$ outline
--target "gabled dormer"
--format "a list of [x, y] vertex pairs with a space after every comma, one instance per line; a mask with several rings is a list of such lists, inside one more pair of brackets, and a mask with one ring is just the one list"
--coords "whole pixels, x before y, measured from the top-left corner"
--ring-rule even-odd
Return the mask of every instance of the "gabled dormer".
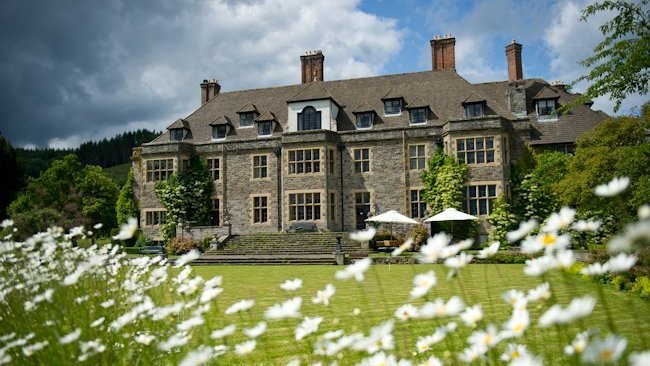
[[370, 129], [373, 127], [376, 114], [374, 110], [370, 104], [366, 101], [364, 101], [352, 111], [355, 116], [355, 126], [357, 130]]
[[409, 123], [412, 125], [420, 125], [424, 124], [428, 121], [429, 115], [432, 111], [428, 103], [427, 103], [419, 97], [415, 97], [405, 108], [409, 113]]
[[324, 87], [322, 82], [315, 81], [308, 84], [295, 95], [287, 100], [288, 110], [288, 132], [304, 131], [311, 130], [328, 130], [337, 131], [336, 120], [340, 106], [333, 97]]
[[227, 137], [229, 133], [233, 126], [229, 118], [223, 115], [222, 115], [209, 124], [212, 128], [212, 141], [224, 141]]
[[559, 93], [555, 90], [548, 86], [544, 86], [533, 98], [537, 115], [538, 121], [557, 121], [558, 117], [557, 112], [558, 107]]
[[472, 91], [468, 96], [462, 103], [465, 113], [465, 118], [473, 118], [482, 117], [486, 115], [486, 107], [487, 107], [485, 98], [476, 93], [477, 92]]
[[190, 131], [189, 124], [186, 120], [182, 119], [178, 119], [171, 125], [167, 128], [170, 132], [170, 141], [181, 141], [186, 138]]
[[398, 92], [391, 88], [381, 99], [384, 106], [384, 116], [386, 117], [397, 116], [401, 115], [403, 107], [405, 103], [403, 96]]
[[254, 127], [254, 123], [256, 119], [260, 114], [256, 107], [252, 103], [248, 102], [237, 111], [237, 113], [239, 116], [239, 128], [250, 128]]
[[257, 137], [267, 137], [272, 136], [273, 133], [277, 124], [277, 120], [274, 114], [270, 111], [266, 111], [260, 115], [256, 118], [255, 122], [257, 126]]

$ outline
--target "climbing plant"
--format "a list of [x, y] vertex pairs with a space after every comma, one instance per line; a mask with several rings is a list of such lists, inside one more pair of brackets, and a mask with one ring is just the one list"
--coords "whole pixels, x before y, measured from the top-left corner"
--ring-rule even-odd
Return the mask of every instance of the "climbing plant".
[[493, 209], [488, 218], [488, 222], [490, 225], [490, 230], [488, 238], [489, 242], [497, 241], [501, 243], [501, 247], [507, 247], [508, 243], [506, 236], [507, 232], [516, 229], [517, 223], [518, 222], [516, 216], [511, 211], [510, 206], [507, 202], [506, 198], [503, 195], [495, 200]]
[[444, 154], [445, 153], [439, 148], [428, 162], [427, 169], [421, 172], [421, 178], [425, 187], [424, 198], [429, 206], [432, 213], [437, 213], [447, 208], [455, 208], [460, 209], [462, 205], [463, 193], [463, 188], [468, 176], [468, 169], [466, 164]]
[[116, 206], [116, 210], [117, 224], [120, 225], [125, 224], [130, 217], [138, 217], [138, 209], [137, 204], [134, 199], [134, 193], [133, 189], [134, 181], [133, 171], [130, 168], [126, 181], [122, 187], [121, 187]]

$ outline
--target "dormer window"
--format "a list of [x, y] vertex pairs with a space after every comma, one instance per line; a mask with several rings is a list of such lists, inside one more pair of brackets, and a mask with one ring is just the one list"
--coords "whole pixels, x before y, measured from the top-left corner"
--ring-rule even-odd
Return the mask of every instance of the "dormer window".
[[185, 130], [183, 129], [173, 129], [171, 130], [170, 131], [170, 140], [173, 141], [181, 141], [184, 139], [185, 135]]
[[425, 108], [416, 108], [410, 110], [410, 123], [413, 124], [417, 124], [426, 123], [427, 119], [427, 109]]
[[268, 136], [272, 135], [273, 131], [273, 122], [271, 121], [265, 121], [261, 122], [257, 122], [257, 130], [258, 136]]
[[374, 114], [373, 112], [366, 112], [362, 113], [357, 113], [356, 116], [356, 125], [357, 129], [368, 129], [372, 128], [373, 124]]
[[401, 114], [402, 106], [402, 100], [400, 99], [387, 99], [389, 100], [384, 100], [384, 114], [387, 115], [397, 115]]
[[556, 108], [556, 99], [543, 99], [537, 101], [536, 104], [537, 109], [538, 119], [542, 120], [557, 119]]
[[308, 106], [303, 109], [301, 113], [298, 113], [298, 131], [312, 130], [316, 130], [321, 129], [321, 112], [316, 110], [313, 106]]
[[475, 103], [468, 103], [464, 104], [466, 118], [469, 118], [480, 117], [484, 116], [484, 103], [482, 102], [477, 102]]
[[240, 120], [240, 127], [244, 128], [247, 127], [252, 127], [254, 123], [256, 116], [255, 112], [247, 112], [245, 113], [241, 113], [239, 114]]
[[222, 140], [226, 138], [228, 130], [228, 126], [224, 124], [220, 125], [215, 125], [212, 127], [212, 131], [213, 139], [218, 140]]

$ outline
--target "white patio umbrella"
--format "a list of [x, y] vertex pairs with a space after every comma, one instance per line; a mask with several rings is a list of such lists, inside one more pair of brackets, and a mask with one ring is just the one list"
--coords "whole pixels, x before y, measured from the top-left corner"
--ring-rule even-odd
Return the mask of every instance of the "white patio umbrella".
[[392, 225], [397, 223], [398, 224], [410, 224], [412, 225], [419, 224], [419, 222], [408, 217], [394, 210], [391, 210], [384, 213], [369, 218], [364, 221], [369, 222], [386, 223], [390, 223], [391, 237], [392, 237], [393, 230]]
[[447, 208], [441, 212], [425, 220], [424, 222], [432, 222], [451, 221], [451, 234], [453, 238], [453, 221], [460, 221], [477, 220], [478, 218], [474, 216], [464, 213], [453, 208]]

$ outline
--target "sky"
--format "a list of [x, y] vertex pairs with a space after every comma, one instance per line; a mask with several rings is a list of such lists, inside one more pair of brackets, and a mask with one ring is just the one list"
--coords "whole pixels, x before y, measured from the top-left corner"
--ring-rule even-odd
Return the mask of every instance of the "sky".
[[[522, 53], [524, 76], [571, 82], [586, 72], [577, 62], [592, 54], [594, 46], [603, 39], [598, 27], [613, 16], [602, 13], [585, 22], [579, 21], [581, 10], [592, 0], [387, 0], [363, 1], [339, 0], [317, 1], [291, 0], [111, 0], [77, 1], [4, 0], [0, 4], [0, 131], [14, 146], [66, 148], [139, 128], [162, 130], [179, 118], [187, 116], [200, 106], [200, 82], [204, 79], [218, 79], [223, 92], [300, 83], [300, 55], [309, 50], [322, 50], [325, 57], [325, 80], [422, 71], [431, 68], [429, 40], [435, 35], [450, 34], [456, 38], [456, 68], [459, 74], [471, 82], [507, 80], [505, 46], [515, 39], [524, 46]], [[634, 95], [625, 101], [619, 115], [641, 105], [649, 97]], [[593, 108], [612, 114], [614, 103], [605, 97], [596, 99]], [[584, 90], [585, 84], [577, 84], [574, 91]]]

